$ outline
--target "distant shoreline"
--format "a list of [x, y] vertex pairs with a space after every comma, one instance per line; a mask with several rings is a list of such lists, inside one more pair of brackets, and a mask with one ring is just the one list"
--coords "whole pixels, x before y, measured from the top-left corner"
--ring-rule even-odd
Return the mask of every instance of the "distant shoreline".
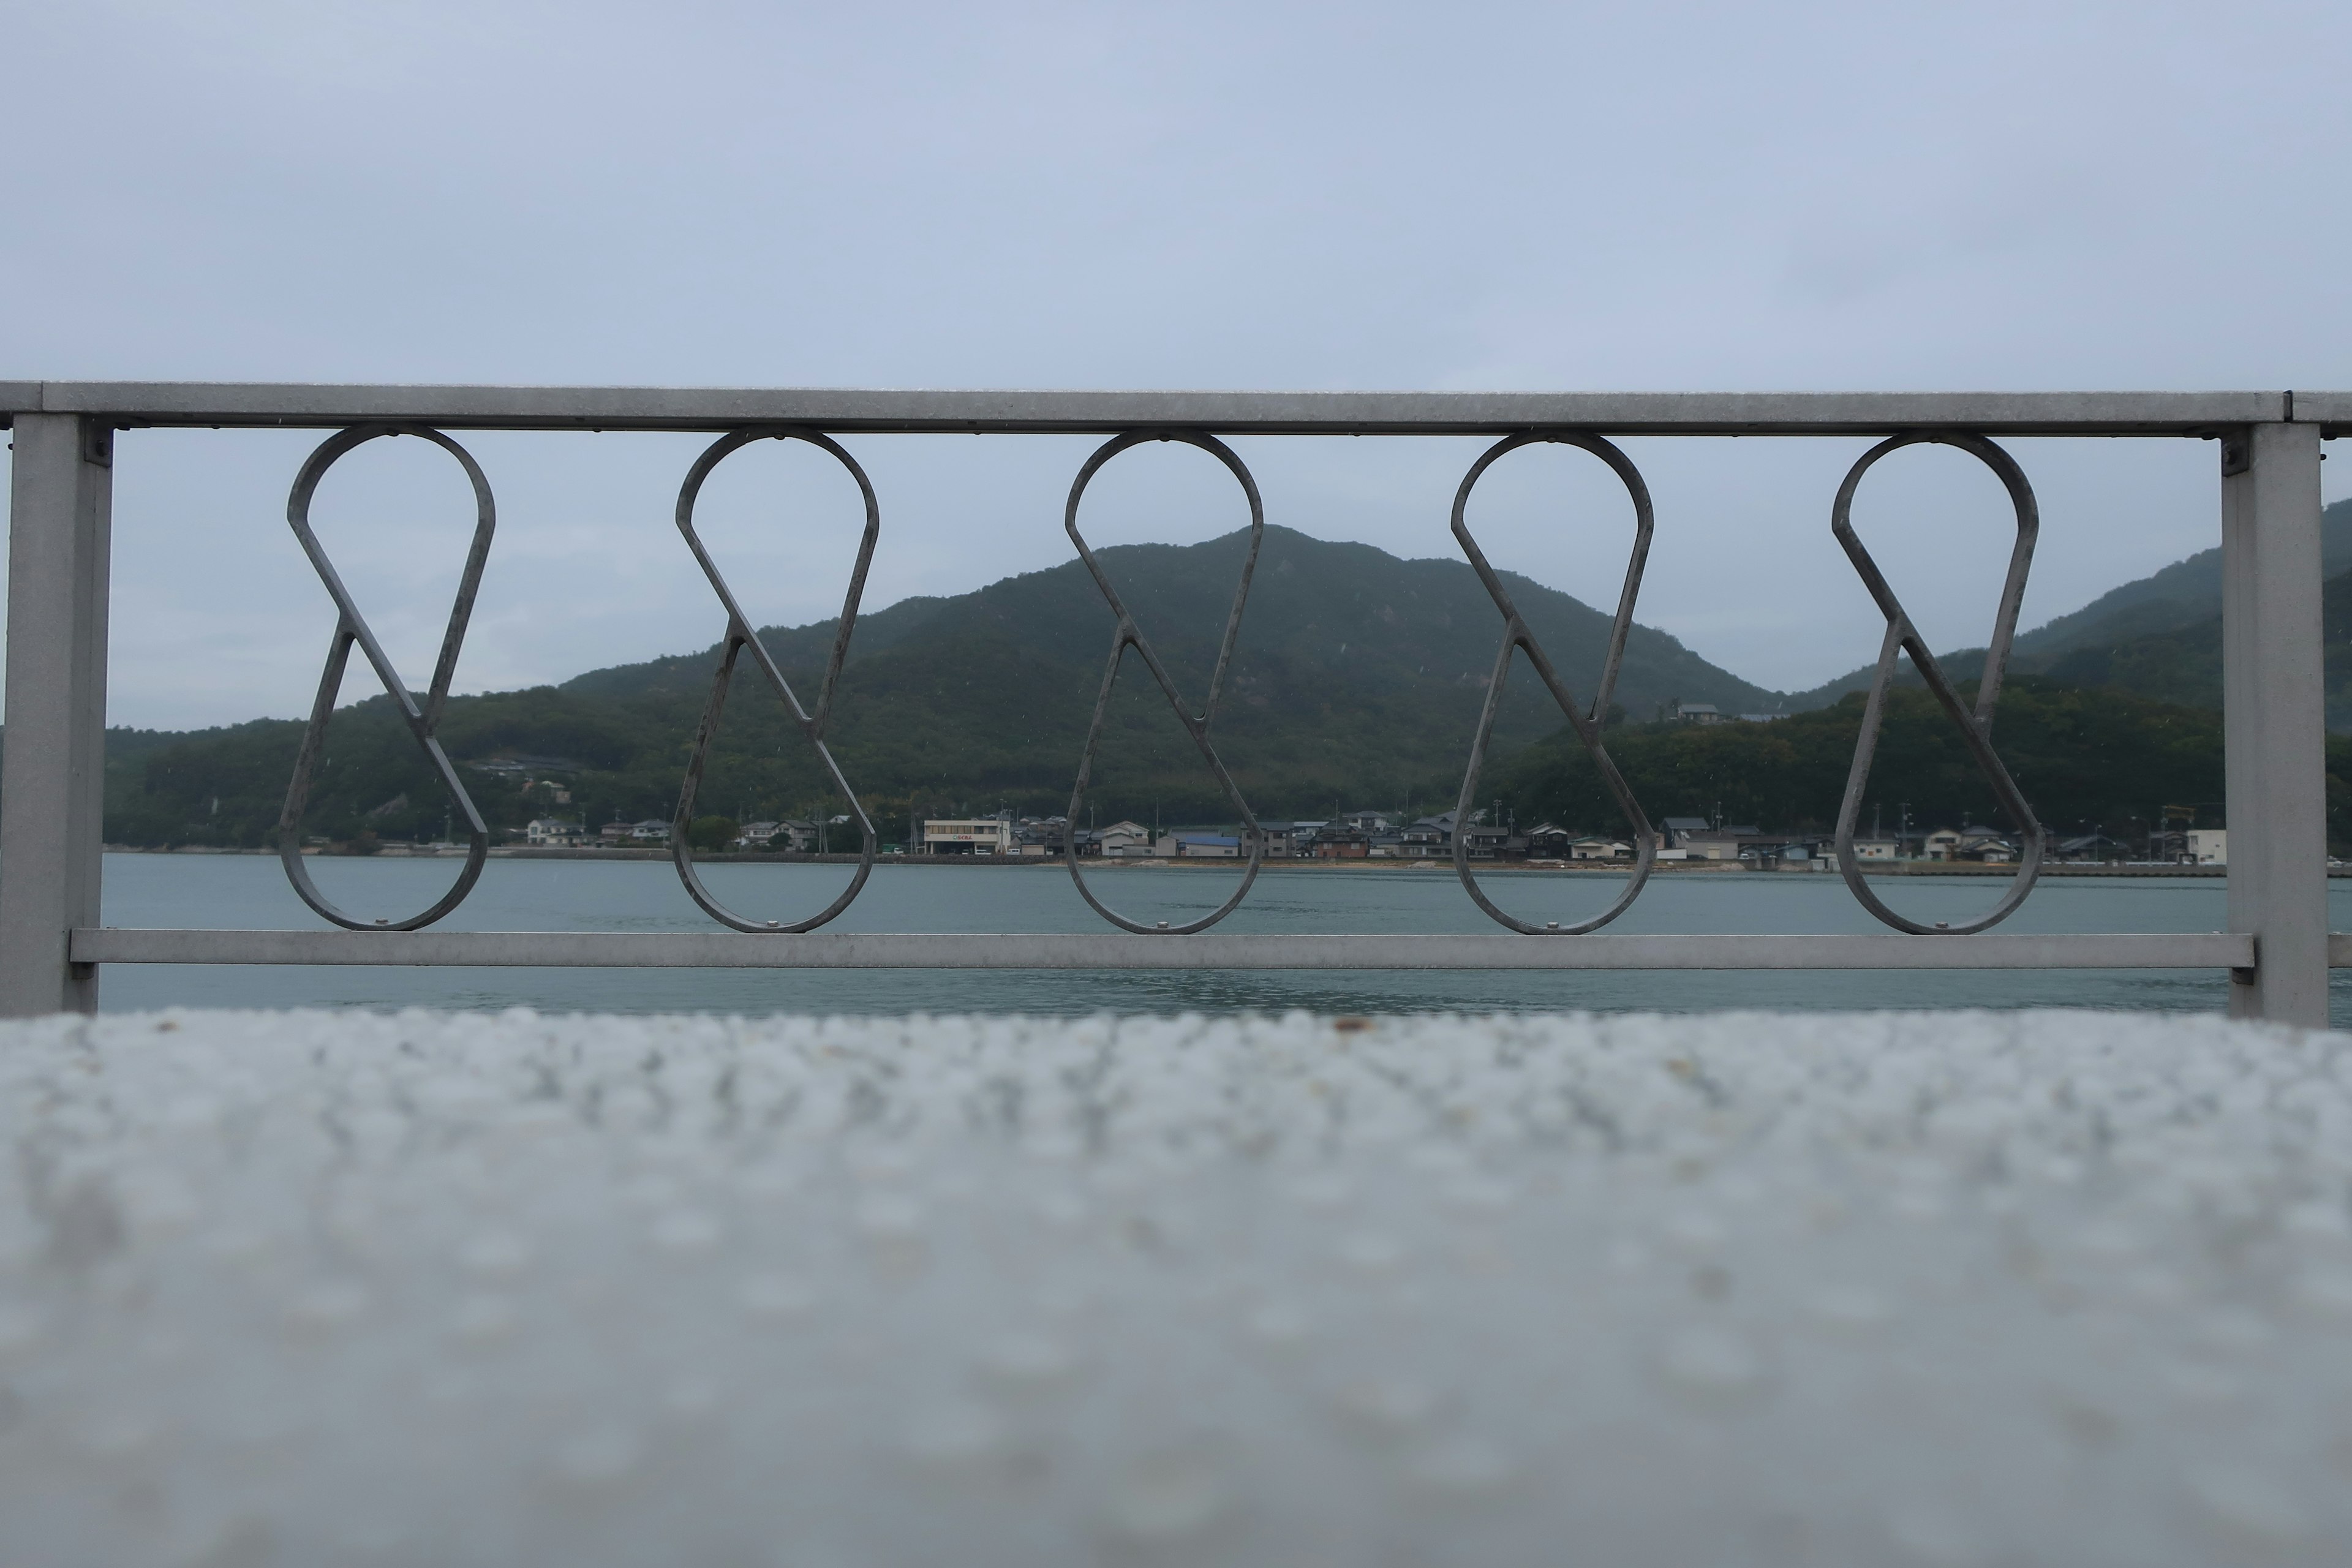
[[[1263, 862], [1266, 872], [1360, 873], [1454, 870], [1451, 859], [1281, 859]], [[2044, 865], [2041, 876], [2063, 878], [2225, 878], [2225, 867], [2136, 864], [2083, 865]], [[488, 857], [499, 859], [667, 862], [672, 858], [667, 848], [553, 848], [514, 846], [491, 848]], [[877, 865], [944, 868], [979, 866], [1062, 868], [1063, 858], [973, 855], [898, 855], [877, 857]], [[2013, 874], [2011, 867], [1925, 861], [1872, 862], [1865, 873], [1871, 877], [1897, 876], [2005, 878]], [[1623, 877], [1626, 867], [1611, 865], [1488, 862], [1475, 863], [1478, 874]], [[1659, 875], [1822, 876], [1834, 873], [1789, 867], [1763, 872], [1732, 861], [1660, 861], [1653, 868]], [[857, 855], [760, 852], [698, 852], [695, 863], [798, 864], [857, 864]], [[1087, 859], [1088, 869], [1232, 870], [1246, 863], [1238, 859], [1129, 858]], [[165, 850], [108, 844], [110, 854], [275, 856], [276, 850], [188, 846]], [[463, 851], [386, 847], [371, 856], [335, 858], [460, 858]], [[2329, 877], [2352, 877], [2352, 866], [2329, 868]]]

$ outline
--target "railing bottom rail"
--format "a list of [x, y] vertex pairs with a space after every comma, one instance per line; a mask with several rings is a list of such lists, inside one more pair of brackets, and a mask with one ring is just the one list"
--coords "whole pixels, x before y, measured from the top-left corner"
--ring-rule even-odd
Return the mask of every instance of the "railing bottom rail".
[[1136, 935], [1125, 933], [815, 933], [803, 934], [283, 931], [82, 928], [71, 932], [72, 963], [431, 966], [1038, 970], [1717, 970], [2252, 969], [2255, 940], [2240, 933], [1988, 934], [1967, 936], [1723, 934], [1538, 936], [1484, 934]]

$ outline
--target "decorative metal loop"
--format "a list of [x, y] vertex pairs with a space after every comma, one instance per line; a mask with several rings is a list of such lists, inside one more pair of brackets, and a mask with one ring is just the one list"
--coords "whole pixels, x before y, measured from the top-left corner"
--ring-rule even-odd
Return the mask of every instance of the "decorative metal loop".
[[[1242, 904], [1263, 864], [1264, 837], [1252, 812], [1209, 740], [1208, 731], [1233, 654], [1263, 537], [1264, 510], [1260, 494], [1247, 468], [1227, 446], [1205, 432], [1160, 433], [1130, 432], [1112, 438], [1092, 455], [1076, 477], [1066, 509], [1066, 531], [1117, 619], [1113, 642], [1072, 795], [1066, 858], [1080, 896], [1102, 917], [1124, 931], [1149, 935], [1180, 935], [1199, 932], [1217, 923]], [[1241, 821], [1252, 848], [1241, 884], [1223, 904], [1204, 918], [1181, 926], [1146, 925], [1112, 910], [1091, 892], [1081, 871], [1075, 834], [1096, 752], [1124, 655], [1131, 645], [1164, 695], [1176, 718], [1194, 742]], [[1171, 676], [1148, 642], [1078, 529], [1077, 517], [1082, 498], [1093, 476], [1114, 457], [1134, 446], [1152, 440], [1181, 442], [1205, 451], [1224, 465], [1240, 482], [1251, 510], [1248, 549], [1202, 710], [1197, 717], [1190, 713]]]
[[[279, 824], [279, 857], [297, 895], [320, 916], [349, 930], [411, 931], [432, 924], [464, 901], [483, 871], [489, 843], [488, 827], [436, 737], [496, 525], [492, 492], [480, 468], [466, 449], [442, 432], [416, 424], [372, 424], [341, 430], [316, 448], [297, 476], [287, 507], [289, 526], [338, 608], [339, 621], [298, 756]], [[366, 920], [346, 914], [319, 892], [300, 852], [299, 828], [352, 644], [359, 646], [467, 827], [469, 842], [466, 863], [452, 888], [425, 911], [406, 918]], [[422, 707], [404, 684], [315, 535], [308, 517], [316, 488], [329, 468], [345, 454], [376, 437], [414, 435], [449, 452], [462, 465], [475, 494], [478, 516], [431, 683]]]
[[[2014, 911], [2033, 889], [2044, 850], [2044, 831], [1990, 743], [1990, 733], [2038, 532], [2038, 506], [2024, 472], [2005, 450], [1980, 436], [1926, 433], [1894, 437], [1871, 448], [1853, 467], [1835, 495], [1832, 530], [1885, 618], [1886, 628], [1841, 807], [1835, 838], [1840, 873], [1855, 898], [1878, 919], [1899, 931], [1920, 935], [1962, 935], [1988, 930]], [[2010, 889], [1988, 913], [1968, 922], [1925, 926], [1895, 912], [1871, 891], [1854, 855], [1853, 837], [1899, 651], [1908, 653], [1926, 685], [1960, 732], [1978, 767], [2024, 838], [2023, 856]], [[2018, 531], [1986, 655], [1974, 713], [1965, 707], [1852, 526], [1851, 505], [1864, 474], [1883, 457], [1912, 444], [1944, 444], [1974, 456], [2000, 478], [2013, 502]]]
[[[719, 438], [700, 456], [685, 479], [676, 507], [676, 523], [729, 616], [722, 653], [683, 782], [672, 831], [673, 859], [688, 894], [710, 917], [740, 932], [782, 934], [807, 932], [833, 921], [856, 899], [871, 873], [877, 850], [877, 834], [824, 740], [824, 731], [853, 630], [879, 529], [878, 504], [867, 475], [844, 448], [819, 431], [786, 427], [740, 430]], [[693, 807], [739, 656], [748, 647], [757, 666], [813, 747], [835, 785], [848, 802], [862, 834], [861, 858], [855, 876], [843, 892], [820, 913], [801, 921], [758, 921], [740, 916], [717, 900], [700, 882], [688, 840]], [[866, 521], [814, 711], [806, 711], [750, 624], [694, 527], [693, 513], [700, 489], [719, 462], [742, 447], [761, 439], [801, 440], [833, 456], [858, 484]]]
[[[1657, 837], [1601, 741], [1601, 729], [1628, 638], [1654, 528], [1654, 507], [1643, 477], [1622, 451], [1602, 437], [1575, 433], [1530, 433], [1505, 438], [1482, 455], [1467, 472], [1457, 491], [1452, 512], [1452, 531], [1504, 619], [1505, 626], [1456, 808], [1454, 836], [1455, 869], [1469, 897], [1491, 918], [1513, 931], [1530, 935], [1578, 935], [1596, 931], [1620, 916], [1639, 897], [1654, 865]], [[1588, 753], [1635, 834], [1638, 859], [1621, 896], [1600, 913], [1577, 924], [1536, 926], [1507, 914], [1486, 896], [1469, 865], [1466, 830], [1515, 648], [1523, 650]], [[1479, 479], [1498, 458], [1520, 447], [1540, 442], [1575, 447], [1599, 457], [1619, 477], [1635, 508], [1636, 531], [1599, 684], [1590, 710], [1581, 712], [1549, 657], [1537, 642], [1465, 523], [1466, 505]]]

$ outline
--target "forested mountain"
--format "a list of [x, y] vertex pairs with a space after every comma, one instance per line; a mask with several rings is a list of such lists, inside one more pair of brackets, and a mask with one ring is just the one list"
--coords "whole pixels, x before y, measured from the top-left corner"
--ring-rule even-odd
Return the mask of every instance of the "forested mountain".
[[[2223, 757], [2219, 713], [2025, 676], [2004, 686], [1992, 737], [1999, 752], [2043, 825], [2061, 835], [2102, 826], [2114, 837], [2143, 830], [2170, 805], [2201, 812], [2207, 824], [2221, 820]], [[1769, 724], [1629, 726], [1609, 737], [1610, 752], [1650, 816], [1697, 816], [1781, 829], [1826, 831], [1834, 825], [1860, 726], [1864, 700], [1853, 697]], [[1890, 832], [1906, 803], [1916, 827], [1983, 823], [2009, 827], [1955, 727], [1923, 689], [1893, 691], [1860, 826], [1869, 830], [1875, 805]], [[1496, 791], [1525, 824], [1546, 818], [1581, 830], [1621, 831], [1618, 816], [1583, 747], [1563, 733], [1526, 750], [1499, 770]], [[2337, 741], [2331, 760], [2343, 763], [2352, 747]]]
[[[2053, 679], [2082, 686], [2116, 689], [2165, 700], [2219, 709], [2222, 702], [2222, 632], [2219, 615], [2186, 626], [2078, 647], [2049, 661], [2045, 670]], [[2352, 731], [2352, 570], [2328, 577], [2323, 587], [2323, 626], [2327, 727], [2336, 732]]]
[[[1267, 816], [1451, 803], [1498, 645], [1500, 618], [1467, 564], [1402, 558], [1269, 526], [1213, 737], [1254, 808]], [[860, 620], [827, 732], [849, 780], [895, 837], [910, 809], [1057, 811], [1066, 806], [1112, 637], [1113, 616], [1076, 561], [952, 598], [908, 600]], [[709, 650], [585, 674], [558, 687], [453, 700], [440, 733], [452, 758], [475, 763], [520, 755], [567, 760], [576, 815], [668, 817], [717, 658]], [[116, 732], [107, 833], [116, 842], [260, 844], [277, 818], [300, 726], [266, 721], [180, 737]], [[1247, 538], [1239, 532], [1195, 546], [1135, 545], [1099, 554], [1188, 702], [1202, 699]], [[307, 826], [331, 838], [441, 832], [445, 805], [383, 697], [338, 713]], [[1123, 668], [1089, 796], [1103, 819], [1222, 820], [1230, 814], [1203, 763], [1131, 654]], [[738, 671], [702, 797], [704, 809], [734, 816], [798, 815], [821, 806], [825, 792], [813, 754], [747, 659]], [[1780, 699], [1709, 664], [1663, 632], [1637, 626], [1629, 640], [1616, 700], [1642, 719], [1678, 698], [1738, 711], [1773, 709]], [[1580, 696], [1589, 697], [1606, 647], [1609, 616], [1528, 579], [1507, 578], [1518, 607]], [[1495, 742], [1500, 755], [1556, 730], [1560, 717], [1523, 667], [1511, 682]], [[834, 628], [825, 623], [761, 634], [804, 702], [814, 702]], [[510, 782], [471, 772], [468, 784], [493, 822], [511, 826], [533, 811]]]
[[[2027, 675], [2004, 684], [1993, 732], [1994, 745], [2042, 825], [2059, 837], [2097, 830], [2131, 844], [2168, 816], [2175, 826], [2225, 826], [2221, 718], [2215, 710], [2152, 700], [2126, 690], [2069, 686], [2051, 678]], [[1864, 699], [1853, 696], [1770, 724], [1624, 726], [1608, 736], [1608, 750], [1654, 822], [1671, 814], [1758, 825], [1770, 831], [1828, 831], [1834, 825], [1859, 730]], [[1915, 830], [1978, 823], [2010, 828], [1951, 721], [1923, 689], [1892, 691], [1859, 826], [1894, 830], [1906, 804]], [[1561, 732], [1525, 750], [1495, 770], [1493, 792], [1524, 826], [1548, 819], [1578, 831], [1621, 832], [1622, 820], [1574, 736]], [[2352, 733], [2326, 738], [2328, 840], [2338, 853], [2352, 847]]]
[[[1248, 799], [1262, 816], [1321, 815], [1342, 806], [1434, 808], [1453, 802], [1497, 641], [1500, 620], [1468, 567], [1269, 528], [1213, 738]], [[1113, 619], [1075, 561], [950, 598], [908, 599], [859, 622], [828, 731], [845, 772], [890, 840], [902, 837], [908, 814], [996, 810], [1047, 815], [1066, 807], [1108, 647]], [[2069, 826], [2166, 805], [2220, 800], [2219, 561], [2209, 551], [2021, 637], [2000, 724], [2002, 750], [2053, 826]], [[1694, 728], [1650, 724], [1675, 698], [1747, 712], [1801, 707], [1712, 666], [1662, 632], [1638, 627], [1629, 640], [1612, 742], [1654, 815], [1724, 815], [1788, 826], [1823, 826], [1835, 808], [1858, 709], [1832, 698], [1777, 724]], [[441, 733], [461, 764], [528, 757], [572, 788], [571, 816], [669, 817], [716, 660], [710, 650], [587, 673], [556, 687], [453, 700]], [[115, 843], [259, 845], [271, 837], [301, 726], [260, 721], [193, 734], [110, 732], [107, 836]], [[339, 711], [305, 829], [336, 841], [439, 836], [446, 806], [383, 697]], [[1232, 813], [1137, 658], [1121, 673], [1088, 799], [1097, 820], [1227, 821]], [[1101, 556], [1188, 701], [1203, 696], [1246, 535], [1194, 545], [1113, 547]], [[811, 752], [748, 660], [739, 668], [698, 809], [740, 819], [835, 810]], [[1597, 828], [1609, 819], [1558, 716], [1522, 664], [1509, 687], [1488, 776], [1528, 813]], [[1889, 795], [1928, 815], [1988, 816], [1991, 802], [1917, 693], [1897, 705], [1880, 773]], [[1606, 646], [1608, 617], [1564, 595], [1512, 576], [1517, 604], [1579, 693], [1589, 693]], [[2330, 724], [2352, 728], [2352, 570], [2326, 584]], [[814, 701], [834, 629], [824, 623], [761, 634], [804, 701]], [[473, 769], [468, 786], [494, 826], [511, 827], [554, 806], [544, 790], [526, 798], [514, 776]], [[2352, 559], [2352, 504], [2327, 510], [2329, 561]], [[1947, 660], [1956, 679], [1972, 680], [1982, 658], [1966, 650]]]
[[[2017, 635], [2010, 668], [2018, 673], [2041, 673], [2080, 684], [2107, 684], [2109, 668], [2122, 673], [2117, 684], [2164, 701], [2220, 707], [2219, 620], [2221, 610], [2221, 560], [2218, 545], [2109, 592], [2084, 607]], [[2352, 500], [2327, 506], [2323, 514], [2323, 574], [2332, 579], [2352, 570]], [[2337, 662], [2343, 658], [2345, 678], [2352, 682], [2352, 659], [2343, 650], [2347, 630], [2331, 604], [2328, 625], [2331, 677], [2328, 723], [2332, 730], [2352, 729], [2352, 689], [2338, 694]], [[1787, 700], [1791, 710], [1825, 706], [1846, 692], [1866, 690], [1874, 672], [1866, 667]], [[1983, 649], [1971, 647], [1938, 655], [1951, 679], [1973, 680], [1982, 671]], [[2175, 633], [2186, 642], [2166, 642]]]

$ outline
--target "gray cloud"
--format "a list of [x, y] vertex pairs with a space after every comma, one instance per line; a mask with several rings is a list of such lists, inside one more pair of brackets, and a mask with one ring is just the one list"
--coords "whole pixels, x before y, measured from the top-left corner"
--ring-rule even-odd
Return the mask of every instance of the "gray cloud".
[[[11, 151], [0, 172], [0, 375], [696, 384], [1724, 388], [2352, 385], [2339, 179], [2351, 18], [2317, 5], [1902, 7], [907, 6], [0, 4]], [[300, 710], [331, 620], [283, 527], [283, 491], [308, 441], [278, 435], [131, 433], [119, 466], [115, 720], [174, 726]], [[501, 493], [502, 528], [463, 683], [500, 687], [708, 642], [719, 623], [667, 519], [689, 439], [507, 436], [475, 442]], [[1868, 607], [1826, 537], [1828, 495], [1857, 442], [1639, 443], [1661, 503], [1647, 619], [1754, 679], [1802, 687], [1874, 651]], [[877, 437], [856, 444], [883, 489], [886, 531], [871, 604], [1064, 560], [1058, 507], [1083, 442]], [[2029, 617], [2047, 616], [2212, 541], [2217, 497], [2210, 447], [2023, 443], [2048, 517]], [[1444, 514], [1467, 442], [1254, 442], [1275, 520], [1415, 555], [1450, 554]], [[390, 454], [321, 507], [370, 603], [418, 666], [463, 545], [448, 478], [415, 451]], [[1929, 456], [1887, 477], [1874, 526], [1931, 634], [1967, 641], [1990, 612], [2000, 516], [1982, 487]], [[813, 468], [745, 484], [725, 529], [762, 618], [809, 620], [837, 605], [844, 523]], [[1620, 505], [1562, 464], [1499, 499], [1489, 533], [1507, 561], [1602, 603], [1621, 566]], [[1222, 497], [1175, 482], [1122, 525], [1195, 538], [1231, 522]], [[1562, 533], [1554, 493], [1592, 502]]]

